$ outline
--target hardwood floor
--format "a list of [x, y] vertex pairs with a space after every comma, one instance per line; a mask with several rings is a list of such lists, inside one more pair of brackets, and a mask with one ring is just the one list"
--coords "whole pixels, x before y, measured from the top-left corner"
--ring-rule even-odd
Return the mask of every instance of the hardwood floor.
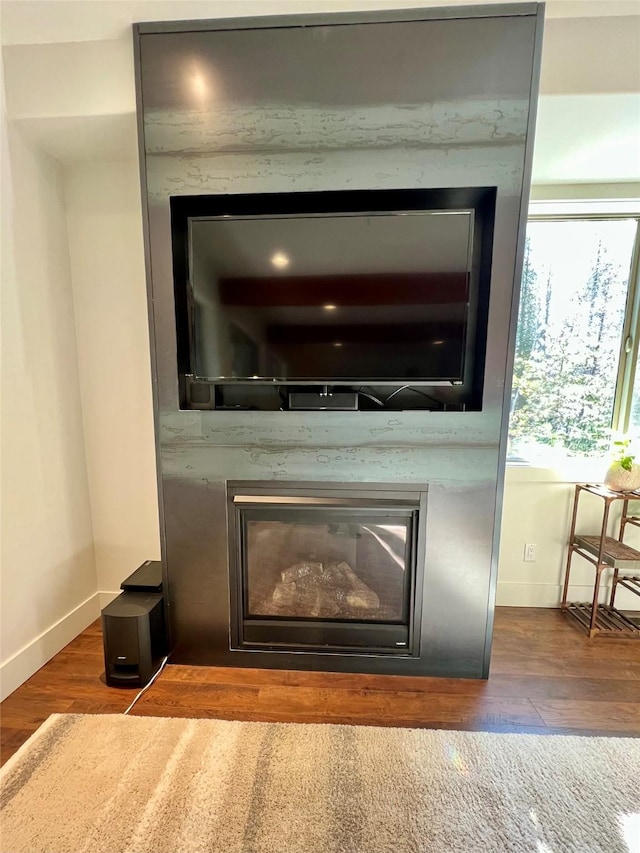
[[[491, 671], [488, 681], [199, 667], [169, 665], [130, 713], [138, 715], [196, 717], [251, 720], [350, 723], [515, 732], [640, 736], [640, 642], [603, 639], [590, 640], [578, 632], [556, 610], [497, 608]], [[0, 705], [2, 761], [8, 759], [51, 713], [123, 713], [137, 692], [107, 687], [102, 679], [104, 671], [100, 622], [94, 623]]]

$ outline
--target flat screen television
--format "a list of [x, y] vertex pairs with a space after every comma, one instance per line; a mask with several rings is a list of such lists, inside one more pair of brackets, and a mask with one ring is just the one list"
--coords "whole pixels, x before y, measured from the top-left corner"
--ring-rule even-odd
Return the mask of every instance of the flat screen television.
[[399, 395], [393, 389], [414, 389], [410, 407], [439, 408], [456, 403], [465, 408], [479, 408], [486, 342], [495, 188], [463, 188], [444, 190], [378, 190], [173, 197], [171, 202], [178, 364], [183, 404], [187, 407], [257, 407], [257, 387], [277, 389], [280, 404], [292, 389], [323, 393], [332, 388], [361, 393], [377, 403]]

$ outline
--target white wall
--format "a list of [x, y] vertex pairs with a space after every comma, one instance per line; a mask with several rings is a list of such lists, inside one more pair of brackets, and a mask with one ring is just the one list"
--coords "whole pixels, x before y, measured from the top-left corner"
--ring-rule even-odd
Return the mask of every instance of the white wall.
[[79, 391], [78, 364], [61, 168], [50, 156], [34, 149], [7, 121], [3, 102], [2, 121], [2, 560], [0, 570], [2, 590], [0, 649], [2, 696], [6, 696], [99, 615], [92, 529]]
[[[561, 599], [567, 555], [567, 546], [576, 485], [554, 470], [513, 466], [507, 468], [505, 488], [496, 604], [501, 605], [540, 607], [557, 607]], [[570, 601], [590, 601], [593, 595], [594, 570], [592, 565], [578, 557], [572, 559]], [[584, 492], [580, 499], [576, 533], [600, 534], [604, 501]], [[616, 595], [616, 605], [624, 609], [638, 609], [638, 597], [620, 587]], [[609, 535], [618, 536], [620, 504], [614, 504], [610, 516]], [[628, 527], [624, 539], [630, 545], [640, 548], [640, 529]], [[537, 558], [535, 562], [523, 562], [525, 542], [537, 545]], [[610, 571], [603, 574], [603, 600], [610, 581]], [[604, 470], [599, 476], [589, 477], [586, 481], [597, 482], [604, 474]]]
[[159, 559], [159, 536], [149, 346], [139, 174], [137, 160], [125, 162], [89, 163], [67, 168], [65, 175], [65, 194], [79, 358], [79, 371], [89, 487], [92, 510], [98, 589], [104, 592], [117, 592], [121, 581], [146, 559]]

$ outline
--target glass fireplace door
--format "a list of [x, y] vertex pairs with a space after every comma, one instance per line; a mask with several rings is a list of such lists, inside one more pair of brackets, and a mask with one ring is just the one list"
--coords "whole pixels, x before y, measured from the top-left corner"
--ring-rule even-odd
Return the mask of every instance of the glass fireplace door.
[[240, 613], [238, 638], [243, 647], [254, 644], [264, 648], [292, 647], [305, 648], [366, 649], [407, 654], [415, 558], [416, 510], [405, 506], [323, 506], [312, 503], [297, 505], [237, 506], [236, 593]]

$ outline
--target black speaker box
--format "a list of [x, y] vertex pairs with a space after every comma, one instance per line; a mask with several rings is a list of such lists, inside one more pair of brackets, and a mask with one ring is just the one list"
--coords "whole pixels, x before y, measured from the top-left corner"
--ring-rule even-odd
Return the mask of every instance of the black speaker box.
[[162, 562], [147, 560], [135, 571], [122, 582], [120, 588], [126, 591], [156, 593], [161, 593], [163, 584], [162, 573]]
[[141, 687], [148, 683], [166, 652], [166, 640], [163, 595], [128, 591], [122, 594], [102, 610], [102, 625], [106, 683], [111, 686]]

